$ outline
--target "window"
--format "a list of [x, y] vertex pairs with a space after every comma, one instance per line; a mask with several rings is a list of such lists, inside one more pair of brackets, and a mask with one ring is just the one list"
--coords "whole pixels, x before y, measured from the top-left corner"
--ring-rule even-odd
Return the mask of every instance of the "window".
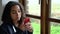
[[54, 22], [50, 22], [50, 34], [60, 34], [60, 23]]
[[35, 16], [40, 16], [40, 6], [42, 5], [39, 4], [39, 0], [27, 0], [28, 3], [27, 4], [26, 10], [29, 12], [26, 14], [37, 15]]
[[26, 5], [26, 10], [27, 12], [26, 13], [33, 16], [33, 17], [32, 19], [31, 17], [31, 21], [33, 28], [33, 34], [40, 34], [40, 19], [33, 18], [35, 17], [36, 17], [36, 16], [40, 18], [39, 15], [40, 17], [40, 7], [39, 0], [26, 0], [27, 4]]
[[31, 22], [33, 29], [33, 34], [40, 34], [40, 20], [39, 19], [31, 18]]
[[60, 1], [59, 3], [60, 0], [51, 0], [51, 6], [50, 4], [51, 8], [51, 12], [50, 17], [52, 22], [50, 22], [50, 34], [59, 34], [60, 32]]
[[60, 1], [59, 3], [60, 0], [51, 0], [51, 18], [59, 19], [60, 21]]
[[[41, 16], [41, 18], [40, 17], [38, 19], [41, 19], [41, 34], [59, 34], [60, 31], [59, 30], [60, 30], [59, 26], [60, 27], [60, 2], [59, 2], [60, 0], [41, 0], [41, 3], [39, 4], [39, 0], [27, 0], [28, 3], [26, 3], [26, 10], [29, 12], [27, 14], [31, 14], [28, 16], [33, 15], [34, 17], [33, 18], [36, 16]], [[35, 19], [32, 19], [32, 22], [35, 21]], [[59, 28], [59, 30], [55, 28]], [[50, 28], [52, 28], [50, 29]], [[59, 31], [57, 32], [57, 31]], [[35, 16], [34, 16], [35, 15]], [[56, 30], [55, 29], [56, 29]], [[34, 34], [35, 34], [35, 33]]]

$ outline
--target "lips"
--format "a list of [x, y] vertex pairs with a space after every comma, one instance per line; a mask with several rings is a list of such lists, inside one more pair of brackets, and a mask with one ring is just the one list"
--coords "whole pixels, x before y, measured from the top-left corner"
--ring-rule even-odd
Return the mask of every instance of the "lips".
[[30, 17], [29, 19], [28, 17], [24, 19], [24, 24], [31, 22], [30, 21]]

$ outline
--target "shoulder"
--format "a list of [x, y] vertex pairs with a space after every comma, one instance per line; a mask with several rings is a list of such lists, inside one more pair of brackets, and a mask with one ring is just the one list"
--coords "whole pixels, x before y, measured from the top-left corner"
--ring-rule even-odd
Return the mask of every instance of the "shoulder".
[[4, 23], [0, 26], [1, 29], [6, 30], [8, 27], [8, 25]]
[[0, 34], [9, 34], [8, 26], [10, 26], [6, 24], [2, 24], [0, 27]]
[[0, 34], [7, 34], [7, 32], [3, 29], [6, 29], [1, 27], [3, 26], [0, 26]]

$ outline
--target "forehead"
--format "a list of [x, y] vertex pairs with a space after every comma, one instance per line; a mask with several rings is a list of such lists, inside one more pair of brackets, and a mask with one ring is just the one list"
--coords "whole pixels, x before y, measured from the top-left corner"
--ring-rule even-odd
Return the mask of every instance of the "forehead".
[[15, 5], [11, 7], [11, 10], [20, 10], [20, 9], [19, 5]]

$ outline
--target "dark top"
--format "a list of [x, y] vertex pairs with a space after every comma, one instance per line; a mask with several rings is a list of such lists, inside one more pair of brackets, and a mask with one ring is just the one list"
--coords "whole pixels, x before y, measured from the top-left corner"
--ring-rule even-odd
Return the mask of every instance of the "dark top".
[[0, 34], [33, 34], [33, 33], [26, 30], [27, 31], [22, 31], [18, 28], [11, 24], [7, 23], [3, 23], [0, 27]]

